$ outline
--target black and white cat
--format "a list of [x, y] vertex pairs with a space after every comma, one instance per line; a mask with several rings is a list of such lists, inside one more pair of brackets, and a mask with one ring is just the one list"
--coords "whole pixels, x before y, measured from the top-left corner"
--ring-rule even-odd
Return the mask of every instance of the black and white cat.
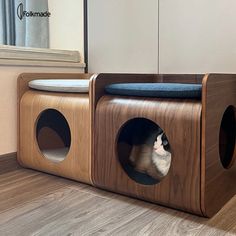
[[154, 178], [158, 180], [159, 180], [165, 176], [166, 176], [169, 170], [171, 162], [171, 158], [170, 147], [169, 143], [165, 134], [162, 132], [162, 133], [157, 135], [154, 145], [150, 145], [149, 142], [139, 145], [135, 145], [132, 147], [129, 159], [132, 165], [134, 166], [135, 170], [140, 172], [145, 173]]

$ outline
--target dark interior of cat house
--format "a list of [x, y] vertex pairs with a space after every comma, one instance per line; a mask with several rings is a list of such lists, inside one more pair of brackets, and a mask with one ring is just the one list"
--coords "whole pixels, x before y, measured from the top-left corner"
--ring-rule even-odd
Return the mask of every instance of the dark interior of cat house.
[[232, 167], [236, 159], [236, 146], [235, 148], [236, 140], [236, 108], [233, 106], [229, 106], [226, 110], [223, 116], [221, 124], [219, 139], [219, 147], [221, 162], [224, 168], [228, 169]]
[[66, 157], [69, 151], [71, 143], [71, 137], [70, 128], [64, 116], [58, 111], [54, 109], [48, 109], [41, 113], [38, 119], [36, 127], [36, 134], [38, 146], [44, 157], [51, 161], [58, 162], [63, 161]]
[[[152, 157], [154, 154], [154, 145], [156, 140], [158, 136], [163, 134], [163, 130], [154, 122], [148, 119], [142, 118], [136, 118], [131, 120], [124, 124], [120, 131], [118, 135], [117, 144], [117, 154], [121, 165], [129, 177], [135, 181], [141, 184], [147, 185], [151, 185], [156, 184], [162, 180], [165, 176], [158, 177], [154, 172], [158, 172], [155, 167], [154, 163], [152, 163]], [[170, 145], [166, 143], [163, 147], [163, 149], [168, 149], [170, 152]], [[152, 170], [148, 169], [152, 168]]]

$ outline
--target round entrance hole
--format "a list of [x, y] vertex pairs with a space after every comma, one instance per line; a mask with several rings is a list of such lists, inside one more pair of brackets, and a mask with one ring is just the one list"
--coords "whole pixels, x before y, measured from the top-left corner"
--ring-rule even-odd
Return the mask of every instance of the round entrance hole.
[[49, 109], [42, 112], [39, 117], [37, 122], [36, 129], [36, 135], [38, 146], [44, 157], [49, 160], [55, 162], [59, 162], [63, 161], [66, 157], [69, 151], [71, 143], [71, 136], [70, 129], [68, 123], [63, 115], [58, 111], [54, 109]]
[[119, 161], [122, 167], [126, 173], [130, 178], [138, 183], [145, 185], [153, 185], [158, 183], [168, 174], [171, 163], [171, 156], [170, 145], [168, 140], [165, 134], [161, 128], [157, 124], [152, 121], [145, 118], [135, 118], [125, 123], [120, 130], [117, 140], [117, 153]]
[[231, 168], [235, 161], [236, 157], [236, 108], [233, 106], [229, 106], [224, 113], [221, 123], [219, 138], [219, 149], [221, 162], [224, 168], [227, 169]]

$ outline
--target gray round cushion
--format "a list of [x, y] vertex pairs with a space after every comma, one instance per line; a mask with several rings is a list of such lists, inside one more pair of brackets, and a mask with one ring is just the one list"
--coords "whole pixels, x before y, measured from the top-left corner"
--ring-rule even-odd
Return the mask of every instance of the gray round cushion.
[[53, 92], [75, 93], [88, 93], [89, 91], [89, 80], [57, 80], [51, 79], [53, 80], [34, 80], [30, 81], [28, 85], [29, 87], [37, 90]]
[[188, 98], [201, 99], [202, 89], [202, 85], [200, 84], [192, 84], [172, 83], [121, 83], [117, 84], [111, 84], [105, 87], [105, 91], [109, 94], [119, 95], [132, 96], [150, 97], [167, 98]]

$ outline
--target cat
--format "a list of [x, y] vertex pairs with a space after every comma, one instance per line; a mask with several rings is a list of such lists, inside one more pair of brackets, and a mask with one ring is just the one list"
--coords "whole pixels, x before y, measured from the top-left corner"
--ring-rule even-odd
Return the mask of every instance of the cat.
[[167, 175], [170, 165], [171, 159], [170, 146], [166, 136], [162, 131], [162, 133], [157, 135], [155, 140], [154, 145], [150, 145], [150, 141], [139, 145], [133, 145], [129, 158], [131, 164], [135, 169], [136, 171], [147, 174], [153, 178], [159, 180], [163, 178], [163, 177]]
[[171, 157], [170, 146], [166, 136], [163, 132], [161, 135], [157, 136], [157, 138], [154, 144], [152, 155], [152, 161], [155, 166], [158, 173], [158, 176], [161, 176], [162, 178], [167, 175], [170, 167], [171, 161]]

